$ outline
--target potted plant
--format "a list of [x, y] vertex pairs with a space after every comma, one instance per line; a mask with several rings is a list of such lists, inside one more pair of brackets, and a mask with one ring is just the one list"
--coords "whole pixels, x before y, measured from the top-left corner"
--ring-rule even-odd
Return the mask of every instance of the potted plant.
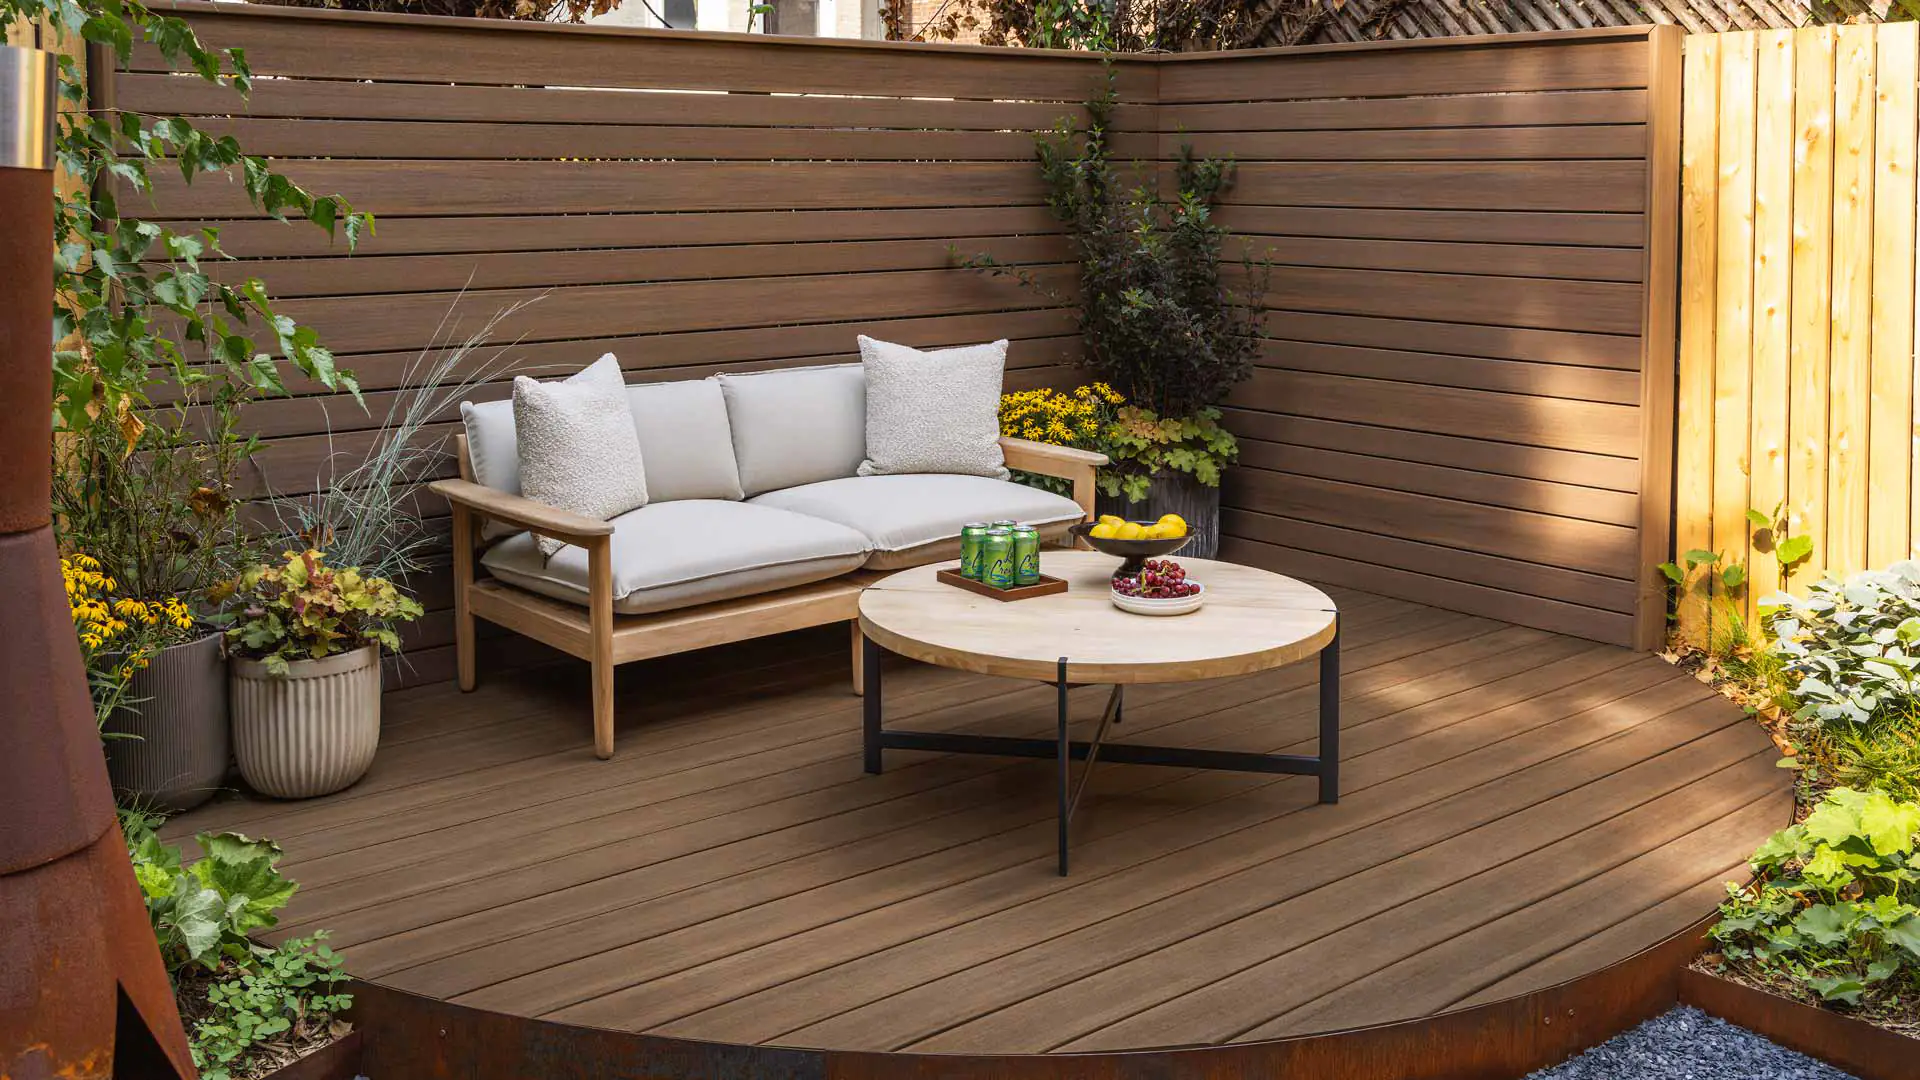
[[235, 389], [196, 387], [171, 408], [111, 415], [65, 426], [57, 448], [51, 501], [64, 552], [63, 570], [93, 694], [111, 781], [121, 797], [164, 812], [184, 810], [203, 802], [223, 785], [230, 762], [225, 661], [217, 614], [206, 602], [207, 591], [248, 557], [249, 545], [231, 495], [232, 479], [252, 447], [233, 428]]
[[286, 552], [280, 561], [252, 566], [219, 591], [236, 616], [227, 636], [232, 653], [230, 686], [235, 757], [243, 777], [259, 793], [286, 798], [312, 797], [339, 791], [357, 781], [371, 764], [380, 738], [381, 649], [399, 650], [395, 624], [421, 616], [422, 606], [384, 578], [364, 576], [358, 569], [328, 567], [320, 551]]
[[1058, 297], [1025, 271], [1002, 266], [986, 254], [963, 260], [965, 266], [1008, 276], [1077, 309], [1086, 365], [1128, 402], [1117, 413], [1106, 451], [1113, 463], [1101, 473], [1100, 485], [1114, 512], [1135, 519], [1180, 513], [1195, 534], [1185, 552], [1200, 558], [1216, 554], [1221, 471], [1237, 457], [1237, 441], [1221, 424], [1220, 406], [1234, 386], [1250, 376], [1258, 352], [1270, 263], [1243, 255], [1244, 294], [1227, 288], [1221, 276], [1221, 246], [1227, 231], [1212, 220], [1212, 207], [1232, 182], [1232, 162], [1199, 158], [1185, 145], [1174, 162], [1174, 197], [1162, 198], [1148, 172], [1130, 184], [1110, 157], [1109, 125], [1118, 98], [1110, 82], [1107, 92], [1086, 105], [1089, 120], [1084, 129], [1068, 118], [1038, 140], [1038, 157], [1051, 211], [1066, 228], [1080, 268], [1077, 299]]

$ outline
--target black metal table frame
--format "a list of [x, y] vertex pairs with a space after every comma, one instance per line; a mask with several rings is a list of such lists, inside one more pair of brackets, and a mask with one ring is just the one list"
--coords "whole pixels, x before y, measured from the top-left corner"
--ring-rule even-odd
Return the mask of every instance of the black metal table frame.
[[[1057, 688], [1057, 736], [1053, 739], [888, 729], [883, 726], [882, 648], [870, 635], [863, 638], [863, 736], [865, 772], [880, 774], [884, 749], [898, 749], [1057, 759], [1058, 871], [1062, 877], [1069, 873], [1069, 825], [1097, 760], [1198, 769], [1317, 776], [1321, 804], [1338, 802], [1339, 742], [1339, 634], [1337, 620], [1333, 636], [1319, 653], [1319, 727], [1317, 756], [1200, 749], [1106, 742], [1108, 730], [1121, 723], [1124, 706], [1124, 685], [1115, 684], [1092, 740], [1078, 741], [1069, 738], [1069, 692], [1076, 684], [1069, 681], [1070, 657], [1059, 658], [1056, 678], [1047, 683]], [[1087, 762], [1076, 785], [1072, 779], [1070, 765], [1074, 759]]]

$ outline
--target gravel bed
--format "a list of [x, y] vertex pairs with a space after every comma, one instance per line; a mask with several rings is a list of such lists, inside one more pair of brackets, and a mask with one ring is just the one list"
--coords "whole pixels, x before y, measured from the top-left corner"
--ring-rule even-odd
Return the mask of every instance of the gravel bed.
[[1527, 1080], [1856, 1080], [1851, 1074], [1777, 1045], [1753, 1033], [1689, 1007], [1680, 1007], [1646, 1022], [1562, 1064], [1535, 1073]]

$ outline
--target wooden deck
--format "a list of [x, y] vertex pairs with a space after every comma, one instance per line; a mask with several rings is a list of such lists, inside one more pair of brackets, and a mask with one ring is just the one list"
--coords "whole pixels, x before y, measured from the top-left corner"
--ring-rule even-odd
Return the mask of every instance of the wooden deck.
[[[371, 776], [345, 794], [299, 804], [230, 799], [178, 819], [172, 832], [228, 827], [281, 840], [300, 889], [283, 933], [329, 928], [358, 976], [501, 1012], [734, 1043], [964, 1053], [1079, 1051], [1262, 1039], [1416, 1017], [1546, 986], [1625, 956], [1701, 918], [1757, 841], [1789, 820], [1789, 781], [1763, 732], [1701, 684], [1651, 656], [1395, 600], [1334, 590], [1344, 612], [1344, 800], [1317, 806], [1311, 779], [1100, 765], [1077, 820], [1073, 877], [1054, 875], [1048, 763], [893, 752], [880, 778], [860, 772], [858, 699], [848, 694], [844, 629], [807, 632], [622, 669], [618, 757], [592, 758], [585, 672], [574, 667], [488, 679], [470, 696], [443, 685], [390, 694], [382, 749]], [[1241, 679], [1130, 691], [1124, 737], [1241, 749], [1313, 751], [1314, 664]], [[1051, 689], [901, 663], [888, 677], [889, 724], [1035, 734], [1052, 730]], [[1077, 691], [1091, 723], [1102, 689]]]

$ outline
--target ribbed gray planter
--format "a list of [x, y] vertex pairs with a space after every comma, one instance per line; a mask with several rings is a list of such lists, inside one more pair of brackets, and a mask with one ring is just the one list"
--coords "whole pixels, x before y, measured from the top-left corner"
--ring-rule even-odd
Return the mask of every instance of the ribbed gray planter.
[[235, 658], [230, 664], [234, 754], [242, 776], [256, 792], [282, 798], [307, 798], [333, 793], [353, 784], [368, 770], [376, 753], [380, 733], [381, 677], [378, 647], [371, 646], [319, 660], [292, 661], [288, 675], [273, 676], [260, 661]]
[[105, 739], [105, 754], [111, 783], [122, 801], [171, 813], [190, 809], [206, 801], [223, 785], [231, 758], [228, 717], [227, 672], [220, 633], [160, 650], [129, 682], [126, 704], [107, 719], [103, 732], [131, 737]]

